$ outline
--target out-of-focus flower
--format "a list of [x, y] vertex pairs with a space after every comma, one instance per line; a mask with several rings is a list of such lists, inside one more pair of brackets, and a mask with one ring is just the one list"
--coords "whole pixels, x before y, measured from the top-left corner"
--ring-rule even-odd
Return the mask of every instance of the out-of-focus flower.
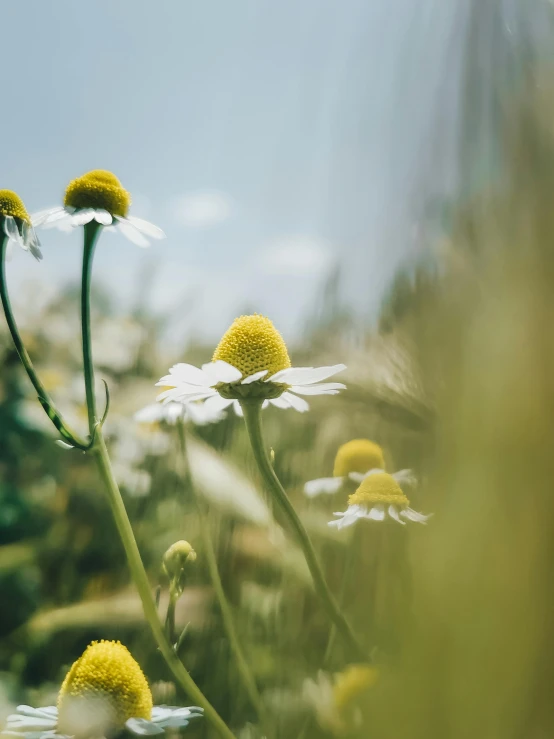
[[140, 736], [163, 734], [166, 728], [185, 728], [192, 718], [202, 716], [202, 709], [197, 707], [153, 706], [152, 695], [142, 670], [126, 648], [118, 642], [101, 641], [92, 643], [73, 665], [65, 677], [58, 696], [57, 706], [38, 708], [19, 706], [16, 713], [8, 716], [7, 725], [1, 736], [24, 737], [28, 739], [54, 739], [58, 737], [94, 737], [111, 736], [125, 730]]
[[186, 422], [190, 421], [197, 425], [205, 425], [217, 422], [225, 418], [225, 413], [219, 409], [212, 410], [203, 403], [192, 403], [185, 405], [179, 402], [170, 402], [166, 404], [154, 403], [146, 406], [137, 412], [134, 416], [135, 421], [141, 423], [155, 423], [164, 422], [170, 425], [174, 425], [180, 420]]
[[346, 667], [343, 671], [332, 676], [324, 671], [319, 672], [316, 680], [306, 679], [303, 684], [303, 698], [313, 709], [317, 720], [321, 727], [337, 735], [343, 734], [351, 727], [360, 723], [360, 712], [357, 703], [376, 683], [378, 678], [378, 670], [370, 665], [354, 664]]
[[347, 511], [333, 513], [339, 519], [329, 522], [329, 526], [335, 526], [340, 529], [346, 526], [352, 525], [362, 518], [378, 521], [383, 521], [388, 517], [404, 525], [404, 519], [420, 523], [426, 523], [430, 516], [421, 514], [410, 508], [408, 499], [393, 476], [381, 471], [372, 471], [365, 477], [355, 493], [349, 496]]
[[[316, 479], [307, 482], [304, 487], [305, 494], [309, 497], [315, 497], [321, 494], [332, 494], [338, 492], [348, 479], [359, 484], [371, 473], [385, 471], [385, 466], [382, 448], [377, 444], [367, 439], [354, 439], [339, 447], [335, 459], [332, 477]], [[415, 485], [415, 478], [411, 470], [405, 469], [392, 474], [392, 477], [400, 484]]]
[[34, 226], [46, 228], [56, 227], [64, 231], [96, 221], [100, 225], [118, 230], [132, 242], [141, 247], [149, 246], [148, 238], [161, 239], [166, 236], [161, 229], [145, 220], [128, 215], [131, 199], [129, 192], [124, 189], [116, 176], [109, 171], [101, 170], [93, 170], [69, 182], [66, 191], [63, 206], [51, 208], [33, 214], [32, 221]]
[[20, 197], [13, 191], [2, 189], [0, 193], [0, 230], [8, 239], [6, 254], [7, 259], [11, 256], [11, 251], [14, 244], [29, 252], [38, 260], [42, 259], [40, 244], [28, 213]]
[[213, 412], [222, 410], [232, 405], [237, 413], [241, 415], [240, 400], [259, 399], [265, 408], [269, 403], [279, 408], [293, 408], [301, 413], [308, 410], [310, 405], [298, 395], [322, 395], [335, 394], [346, 387], [340, 383], [322, 383], [322, 381], [346, 368], [343, 364], [318, 368], [292, 368], [285, 342], [270, 320], [260, 315], [255, 314], [237, 318], [222, 338], [215, 351], [211, 362], [199, 368], [189, 364], [181, 363], [173, 366], [156, 385], [170, 387], [158, 396], [158, 400], [168, 403], [174, 401], [186, 404], [196, 401], [203, 401], [206, 408]]

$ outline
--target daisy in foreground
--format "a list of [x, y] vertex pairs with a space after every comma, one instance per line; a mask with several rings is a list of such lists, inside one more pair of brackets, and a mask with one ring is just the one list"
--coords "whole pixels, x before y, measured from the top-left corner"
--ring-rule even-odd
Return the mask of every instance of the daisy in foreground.
[[26, 209], [21, 199], [14, 191], [0, 189], [0, 240], [4, 235], [8, 240], [6, 258], [10, 258], [13, 245], [17, 245], [24, 250], [29, 252], [38, 260], [42, 260], [42, 255], [39, 242]]
[[413, 522], [426, 523], [430, 516], [419, 513], [409, 507], [409, 501], [392, 475], [379, 471], [371, 471], [363, 480], [355, 493], [349, 496], [347, 511], [334, 513], [339, 519], [330, 522], [329, 525], [341, 528], [355, 524], [358, 519], [368, 519], [376, 521], [384, 521], [387, 516], [404, 525], [405, 519]]
[[[316, 479], [307, 482], [304, 487], [305, 494], [309, 497], [315, 497], [321, 494], [332, 494], [338, 492], [348, 480], [360, 484], [369, 474], [386, 471], [382, 448], [377, 444], [367, 439], [354, 439], [340, 446], [335, 457], [333, 473], [332, 477]], [[416, 481], [412, 471], [408, 469], [403, 469], [391, 475], [400, 485], [415, 485]]]
[[6, 728], [1, 735], [32, 739], [49, 739], [77, 737], [114, 737], [125, 730], [139, 736], [163, 734], [166, 728], [185, 728], [191, 720], [202, 715], [202, 709], [197, 707], [182, 708], [165, 706], [153, 706], [151, 692], [142, 670], [126, 648], [118, 642], [102, 641], [90, 644], [78, 660], [72, 665], [63, 682], [58, 696], [57, 705], [41, 708], [20, 705], [15, 714], [8, 716]]
[[345, 369], [343, 364], [317, 368], [308, 367], [292, 368], [285, 342], [270, 320], [262, 315], [254, 314], [237, 318], [224, 335], [218, 345], [211, 361], [200, 368], [184, 363], [177, 364], [170, 368], [169, 374], [161, 378], [157, 385], [169, 387], [156, 398], [166, 404], [175, 401], [186, 404], [201, 400], [210, 412], [221, 411], [232, 404], [238, 415], [242, 415], [240, 401], [259, 401], [264, 408], [270, 404], [282, 409], [293, 408], [301, 413], [309, 409], [308, 403], [300, 395], [333, 395], [345, 388], [344, 384], [333, 382], [320, 382]]
[[109, 171], [101, 170], [93, 170], [70, 182], [66, 189], [63, 207], [50, 208], [33, 214], [32, 219], [33, 226], [47, 228], [56, 227], [64, 231], [69, 231], [74, 227], [83, 226], [93, 221], [112, 230], [118, 230], [132, 242], [141, 247], [149, 246], [148, 238], [161, 239], [166, 236], [161, 229], [145, 220], [128, 215], [131, 199], [129, 192], [125, 190], [116, 176]]

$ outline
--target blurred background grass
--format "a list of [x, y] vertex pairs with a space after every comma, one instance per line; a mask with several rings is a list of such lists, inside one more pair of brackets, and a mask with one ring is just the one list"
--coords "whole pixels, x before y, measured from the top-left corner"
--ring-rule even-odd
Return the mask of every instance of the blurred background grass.
[[[361, 737], [544, 739], [552, 736], [554, 476], [554, 349], [551, 326], [554, 313], [554, 210], [553, 68], [547, 44], [550, 18], [547, 3], [474, 3], [467, 38], [466, 86], [459, 113], [459, 172], [452, 199], [438, 208], [431, 195], [422, 205], [423, 249], [397, 274], [383, 302], [378, 321], [355, 318], [341, 299], [341, 273], [335, 269], [326, 280], [291, 353], [295, 366], [346, 362], [347, 391], [334, 398], [315, 398], [307, 415], [268, 409], [264, 417], [278, 472], [322, 556], [332, 589], [342, 593], [345, 610], [379, 666], [380, 678], [359, 707], [363, 721], [349, 733]], [[51, 704], [67, 668], [92, 638], [122, 639], [145, 668], [158, 702], [183, 701], [171, 684], [148, 632], [94, 468], [82, 454], [59, 449], [3, 332], [0, 415], [0, 715], [17, 702]], [[198, 343], [170, 348], [156, 344], [164, 321], [145, 306], [122, 316], [98, 287], [93, 321], [97, 367], [112, 389], [112, 408], [106, 428], [116, 470], [152, 583], [162, 582], [159, 563], [166, 548], [177, 539], [187, 538], [199, 553], [176, 613], [179, 626], [189, 624], [181, 654], [202, 689], [238, 734], [256, 737], [256, 719], [238, 680], [210, 583], [189, 488], [178, 475], [178, 443], [172, 428], [136, 426], [131, 415], [155, 397], [154, 381], [176, 360], [199, 364], [210, 359], [213, 346]], [[330, 628], [315, 599], [301, 555], [273, 518], [255, 472], [242, 422], [230, 414], [222, 423], [188, 429], [191, 466], [197, 492], [206, 500], [222, 578], [249, 661], [280, 737], [297, 736], [311, 710], [301, 694], [305, 677], [317, 677]], [[346, 501], [303, 498], [304, 481], [330, 475], [337, 446], [355, 437], [369, 437], [384, 446], [388, 470], [413, 467], [421, 483], [411, 496], [413, 508], [435, 514], [427, 526], [381, 527], [364, 522], [339, 534], [325, 524]], [[61, 409], [83, 427], [85, 414], [80, 376], [76, 292], [71, 288], [47, 304], [38, 322], [27, 321], [29, 349]], [[327, 666], [332, 673], [345, 667], [345, 654], [337, 641]], [[307, 736], [327, 736], [330, 732], [311, 719]], [[197, 736], [211, 736], [204, 722], [195, 729]]]

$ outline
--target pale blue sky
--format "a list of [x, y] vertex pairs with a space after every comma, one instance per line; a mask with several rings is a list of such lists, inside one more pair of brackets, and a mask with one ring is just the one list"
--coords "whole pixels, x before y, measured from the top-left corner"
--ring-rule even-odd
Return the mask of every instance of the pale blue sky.
[[[413, 249], [413, 216], [419, 175], [432, 151], [433, 120], [441, 100], [455, 97], [457, 61], [454, 26], [459, 17], [457, 5], [433, 0], [163, 0], [96, 0], [87, 4], [71, 0], [20, 0], [2, 6], [2, 186], [18, 191], [31, 211], [59, 203], [68, 180], [93, 168], [111, 169], [134, 196], [134, 214], [150, 219], [166, 231], [168, 238], [143, 251], [115, 235], [105, 235], [98, 254], [96, 276], [128, 297], [144, 259], [155, 269], [155, 306], [178, 309], [188, 295], [196, 304], [187, 321], [197, 331], [217, 335], [244, 305], [269, 314], [283, 330], [293, 332], [326, 269], [337, 259], [345, 268], [345, 291], [360, 310], [373, 311], [399, 260]], [[45, 260], [37, 267], [19, 254], [10, 267], [14, 288], [24, 279], [63, 282], [78, 276], [80, 251], [77, 236], [41, 231]]]

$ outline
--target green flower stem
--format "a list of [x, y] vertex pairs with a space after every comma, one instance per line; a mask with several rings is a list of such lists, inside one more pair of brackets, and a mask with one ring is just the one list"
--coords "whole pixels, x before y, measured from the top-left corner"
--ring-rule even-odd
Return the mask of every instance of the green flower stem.
[[314, 583], [315, 589], [330, 619], [335, 625], [339, 634], [341, 635], [353, 658], [364, 662], [369, 661], [368, 656], [354, 635], [337, 602], [328, 587], [312, 543], [303, 525], [278, 478], [269, 459], [263, 437], [261, 422], [261, 401], [249, 401], [242, 400], [241, 404], [251, 445], [257, 465], [264, 481], [286, 517], [302, 549]]
[[55, 427], [66, 441], [72, 445], [81, 449], [86, 449], [91, 445], [87, 441], [81, 438], [70, 429], [56, 408], [39, 378], [34, 368], [21, 337], [14, 317], [8, 292], [5, 271], [5, 259], [8, 240], [4, 234], [0, 234], [0, 294], [9, 330], [17, 352], [26, 372], [38, 395], [39, 401]]
[[159, 619], [154, 598], [122, 497], [113, 473], [102, 430], [98, 424], [96, 429], [94, 445], [92, 451], [107, 492], [108, 498], [120, 537], [124, 547], [132, 577], [141, 599], [144, 613], [159, 649], [163, 657], [176, 680], [194, 703], [204, 709], [204, 716], [224, 739], [234, 739], [234, 736], [223, 720], [196, 684], [180, 660], [169, 642]]
[[[267, 735], [270, 736], [270, 723], [253, 675], [240, 643], [231, 608], [225, 594], [219, 572], [216, 555], [203, 503], [198, 497], [190, 473], [190, 469], [187, 463], [184, 473], [188, 483], [192, 490], [196, 506], [197, 515], [209, 573], [220, 609], [224, 627], [244, 687], [251, 703], [258, 715]], [[186, 436], [183, 422], [179, 422], [178, 427], [181, 450], [186, 462]]]
[[125, 552], [133, 580], [140, 596], [145, 617], [149, 624], [152, 634], [165, 661], [179, 684], [195, 704], [203, 708], [205, 717], [224, 739], [234, 739], [234, 736], [226, 724], [198, 687], [180, 660], [167, 638], [159, 618], [151, 588], [121, 494], [113, 473], [101, 426], [96, 419], [96, 408], [90, 325], [90, 286], [93, 255], [100, 228], [94, 223], [85, 226], [81, 306], [84, 373], [90, 434], [94, 441], [91, 451], [95, 458], [102, 479], [104, 483], [112, 512]]

